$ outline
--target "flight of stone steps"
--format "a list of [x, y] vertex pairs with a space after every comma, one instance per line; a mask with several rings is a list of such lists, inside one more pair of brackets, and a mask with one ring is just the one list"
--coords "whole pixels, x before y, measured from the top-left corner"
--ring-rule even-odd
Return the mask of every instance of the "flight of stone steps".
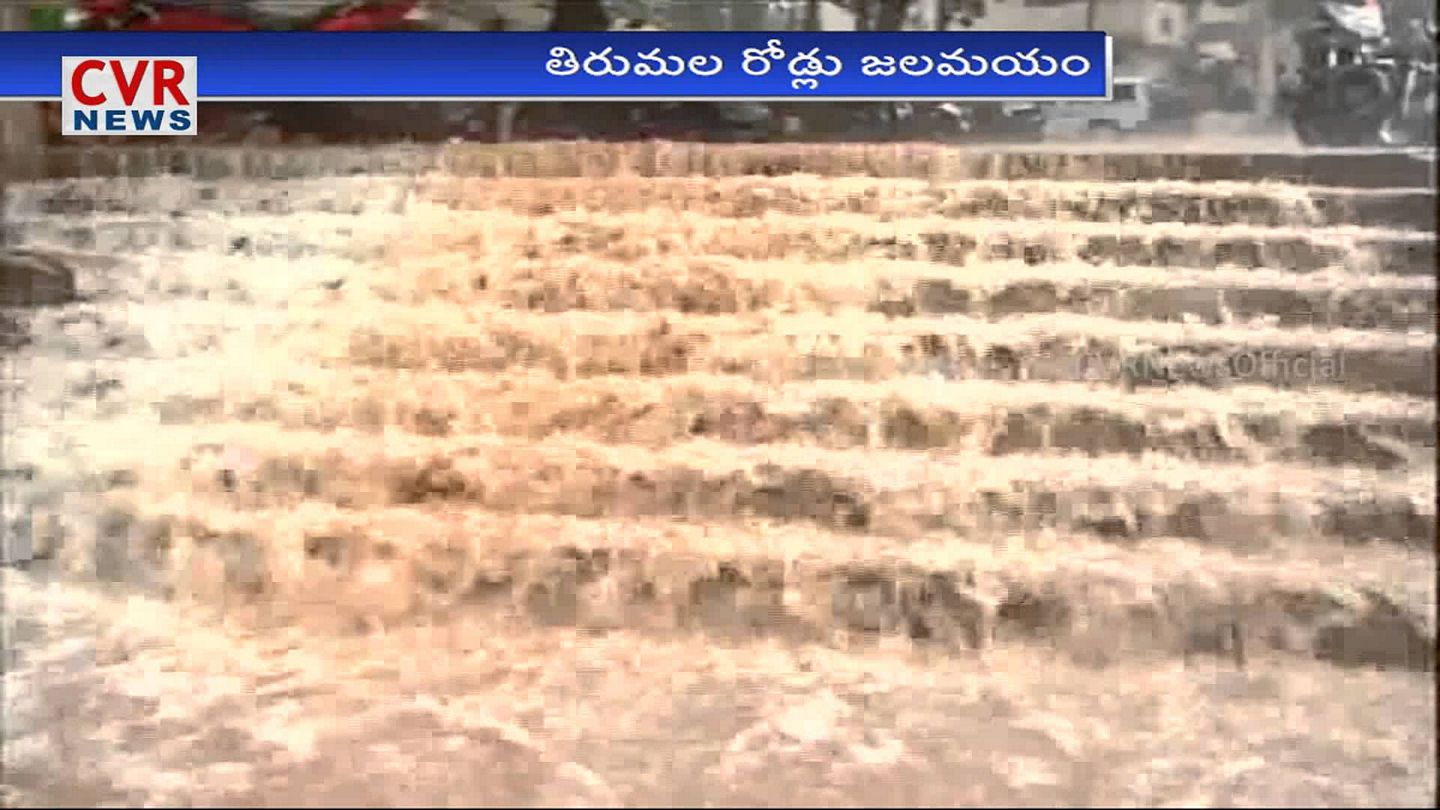
[[1321, 162], [1287, 156], [991, 154], [887, 149], [692, 149], [654, 145], [391, 153], [144, 152], [87, 158], [102, 175], [11, 185], [5, 193], [0, 246], [77, 269], [72, 301], [15, 308], [3, 445], [10, 532], [69, 571], [219, 605], [259, 621], [381, 632], [417, 618], [486, 613], [518, 623], [622, 633], [814, 642], [852, 650], [896, 642], [958, 655], [1019, 646], [1097, 666], [1141, 657], [1316, 658], [1338, 665], [1432, 670], [1435, 633], [1435, 194], [1432, 156], [1353, 156]]

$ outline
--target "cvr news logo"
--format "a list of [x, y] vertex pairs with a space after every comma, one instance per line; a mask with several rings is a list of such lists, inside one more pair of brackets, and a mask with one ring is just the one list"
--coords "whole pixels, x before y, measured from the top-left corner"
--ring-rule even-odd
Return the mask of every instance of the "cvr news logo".
[[62, 136], [192, 136], [197, 134], [197, 58], [193, 57], [62, 57]]

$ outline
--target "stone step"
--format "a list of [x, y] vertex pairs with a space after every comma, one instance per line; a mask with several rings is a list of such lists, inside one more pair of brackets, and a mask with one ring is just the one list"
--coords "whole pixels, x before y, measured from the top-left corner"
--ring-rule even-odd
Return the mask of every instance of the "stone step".
[[382, 238], [373, 228], [401, 224], [401, 220], [380, 223], [351, 215], [317, 213], [300, 216], [228, 220], [221, 216], [160, 218], [154, 217], [97, 217], [86, 220], [49, 217], [0, 221], [0, 242], [21, 247], [76, 251], [133, 258], [187, 252], [224, 256], [258, 257], [293, 260], [352, 253], [359, 233], [371, 238]]
[[417, 181], [407, 177], [365, 176], [294, 180], [221, 180], [200, 183], [191, 178], [166, 175], [147, 178], [81, 178], [16, 185], [9, 189], [3, 208], [6, 218], [126, 216], [131, 217], [164, 217], [206, 214], [229, 216], [322, 213], [360, 215], [370, 213], [400, 213]]
[[1205, 269], [1267, 268], [1304, 273], [1340, 267], [1358, 273], [1435, 274], [1435, 234], [1424, 231], [1407, 232], [1355, 227], [1301, 228], [1064, 222], [1036, 220], [952, 220], [936, 216], [885, 221], [862, 214], [835, 214], [820, 220], [780, 213], [749, 221], [679, 212], [531, 217], [493, 210], [484, 213], [432, 208], [415, 212], [410, 222], [410, 237], [387, 245], [392, 258], [408, 260], [438, 254], [484, 266], [497, 262], [556, 262], [580, 258], [633, 262], [664, 258], [674, 261], [703, 257], [800, 263], [899, 260], [970, 268], [986, 262], [1017, 261], [1036, 266], [1071, 261], [1102, 265]]
[[1016, 316], [1000, 321], [953, 316], [888, 319], [883, 314], [862, 312], [765, 317], [698, 316], [670, 319], [626, 313], [573, 312], [554, 315], [431, 304], [374, 308], [364, 323], [330, 322], [328, 335], [295, 336], [294, 350], [372, 368], [492, 371], [536, 365], [571, 378], [618, 374], [652, 376], [692, 373], [736, 374], [771, 382], [825, 379], [878, 380], [934, 374], [949, 380], [1015, 380], [1100, 383], [1128, 387], [1198, 385], [1217, 389], [1240, 383], [1296, 388], [1316, 386], [1423, 397], [1434, 396], [1434, 337], [1427, 332], [1395, 333], [1356, 330], [1162, 323], [1073, 315]]
[[1427, 188], [1434, 182], [1434, 150], [1346, 150], [1264, 154], [1242, 153], [1154, 153], [1027, 149], [1023, 151], [983, 150], [931, 145], [859, 144], [770, 144], [766, 145], [541, 143], [524, 144], [394, 147], [371, 149], [352, 147], [207, 147], [51, 148], [42, 154], [47, 177], [183, 175], [207, 180], [233, 177], [278, 179], [369, 174], [407, 175], [431, 171], [478, 177], [604, 177], [631, 173], [641, 176], [708, 176], [814, 174], [963, 180], [1238, 181], [1270, 180], [1311, 185], [1381, 188]]
[[399, 264], [364, 263], [362, 247], [340, 248], [338, 242], [302, 238], [291, 256], [272, 254], [283, 250], [284, 237], [272, 233], [256, 243], [246, 239], [223, 256], [202, 249], [131, 256], [90, 284], [95, 298], [123, 296], [136, 303], [170, 297], [229, 300], [239, 306], [275, 292], [323, 285], [365, 287], [410, 301], [439, 300], [547, 312], [622, 310], [714, 314], [866, 307], [891, 317], [956, 314], [995, 320], [1019, 314], [1071, 313], [1131, 320], [1192, 321], [1213, 324], [1274, 323], [1278, 325], [1407, 331], [1428, 329], [1434, 322], [1434, 279], [1429, 277], [1323, 270], [1301, 275], [1279, 268], [1214, 270], [1103, 265], [1077, 261], [1032, 265], [1019, 261], [993, 261], [960, 269], [940, 268], [923, 261], [860, 261], [806, 264], [703, 257], [679, 261], [657, 257], [636, 261], [593, 260], [577, 256], [499, 264], [467, 260], [443, 253]]
[[579, 257], [501, 265], [479, 265], [442, 254], [365, 274], [372, 286], [411, 299], [485, 304], [538, 312], [601, 311], [648, 311], [695, 314], [814, 311], [859, 306], [893, 317], [958, 314], [994, 320], [1019, 315], [1070, 313], [1134, 320], [1196, 321], [1208, 324], [1270, 322], [1283, 326], [1337, 327], [1402, 331], [1430, 329], [1435, 321], [1435, 281], [1428, 277], [1331, 271], [1300, 274], [1278, 269], [1181, 270], [1071, 262], [1031, 265], [1018, 261], [995, 261], [956, 270], [918, 261], [811, 263], [701, 258], [689, 260], [598, 261]]
[[1301, 558], [1286, 550], [1244, 557], [1175, 540], [1129, 550], [1055, 533], [977, 545], [921, 535], [904, 540], [836, 535], [789, 526], [703, 527], [656, 520], [620, 521], [419, 507], [352, 512], [309, 503], [281, 510], [231, 510], [202, 498], [113, 494], [94, 528], [64, 539], [63, 564], [110, 582], [146, 580], [177, 596], [239, 606], [263, 602], [270, 618], [361, 628], [392, 625], [414, 618], [451, 619], [470, 614], [597, 631], [698, 632], [734, 639], [768, 637], [791, 643], [839, 643], [860, 648], [891, 638], [936, 651], [989, 650], [1040, 642], [1058, 655], [1106, 665], [1145, 655], [1216, 656], [1243, 668], [1248, 656], [1299, 655], [1344, 663], [1433, 671], [1433, 560], [1392, 549], [1368, 549], [1364, 566], [1346, 563], [1360, 551], [1337, 546], [1309, 547]]
[[654, 209], [679, 209], [709, 216], [751, 218], [773, 212], [809, 216], [860, 213], [894, 219], [935, 215], [955, 219], [1026, 219], [1117, 223], [1326, 227], [1348, 225], [1430, 231], [1436, 218], [1435, 188], [1348, 189], [1263, 182], [964, 181], [947, 183], [919, 180], [800, 176], [720, 178], [700, 185], [690, 178], [591, 178], [582, 184], [556, 179], [506, 180], [435, 176], [418, 181], [417, 198], [461, 210], [502, 209], [539, 217], [574, 210], [613, 214]]
[[[688, 257], [711, 256], [756, 261], [836, 262], [889, 260], [924, 261], [961, 268], [992, 261], [1022, 261], [1033, 266], [1066, 261], [1161, 268], [1276, 268], [1302, 273], [1340, 267], [1360, 273], [1434, 275], [1435, 235], [1363, 229], [1264, 229], [1233, 227], [1214, 229], [1172, 225], [1125, 225], [1012, 221], [959, 223], [929, 219], [884, 223], [858, 216], [829, 218], [823, 229], [803, 218], [775, 217], [758, 226], [731, 219], [673, 218], [661, 222], [638, 215], [617, 216], [614, 221], [535, 220], [491, 214], [450, 217], [438, 226], [430, 226], [422, 215], [374, 214], [364, 217], [316, 213], [296, 216], [213, 217], [103, 217], [74, 221], [46, 218], [14, 219], [2, 223], [4, 244], [121, 254], [146, 251], [201, 251], [232, 255], [302, 258], [329, 252], [427, 247], [442, 250], [475, 241], [468, 231], [515, 230], [514, 240], [489, 238], [513, 260], [552, 261], [583, 255], [628, 262], [661, 256]], [[473, 256], [474, 261], [486, 263], [491, 257]]]
[[1434, 291], [1423, 281], [1413, 286], [1326, 285], [1326, 289], [1268, 288], [1257, 284], [1207, 285], [1188, 278], [1191, 284], [1117, 284], [1082, 282], [1065, 285], [1046, 280], [1024, 280], [977, 290], [943, 277], [918, 281], [908, 288], [877, 295], [869, 308], [896, 317], [957, 314], [998, 319], [1016, 315], [1068, 313], [1110, 317], [1125, 320], [1214, 323], [1272, 322], [1283, 327], [1347, 328], [1364, 330], [1423, 331], [1434, 327], [1436, 316]]
[[[378, 432], [394, 427], [417, 434], [439, 436], [493, 431], [505, 436], [541, 439], [566, 434], [608, 442], [663, 446], [701, 437], [744, 445], [801, 442], [825, 447], [912, 450], [967, 449], [994, 455], [1059, 452], [1093, 455], [1162, 453], [1199, 461], [1286, 462], [1391, 469], [1430, 470], [1435, 458], [1434, 407], [1424, 400], [1387, 397], [1315, 396], [1303, 391], [1242, 387], [1187, 395], [1181, 404], [1169, 393], [1144, 388], [1129, 392], [1077, 383], [911, 382], [812, 382], [772, 388], [733, 378], [698, 375], [645, 379], [610, 377], [563, 381], [542, 373], [470, 374], [394, 373], [296, 368], [289, 374], [241, 389], [233, 378], [222, 378], [213, 385], [189, 378], [185, 387], [165, 396], [149, 382], [141, 386], [155, 395], [149, 403], [162, 421], [176, 424], [220, 420], [273, 422], [290, 429], [330, 430], [347, 426]], [[152, 377], [115, 370], [114, 375], [143, 381]]]
[[[566, 380], [542, 370], [514, 369], [500, 373], [331, 368], [297, 361], [287, 349], [247, 354], [248, 373], [242, 376], [206, 352], [178, 358], [120, 351], [143, 338], [118, 324], [94, 334], [92, 344], [114, 346], [88, 363], [37, 379], [27, 371], [36, 361], [21, 357], [15, 373], [26, 381], [27, 398], [12, 410], [17, 422], [45, 423], [52, 408], [62, 408], [75, 419], [150, 414], [164, 424], [195, 424], [217, 420], [275, 423], [291, 429], [357, 428], [375, 433], [390, 427], [431, 436], [488, 432], [539, 439], [569, 432], [602, 441], [665, 445], [701, 436], [744, 445], [801, 442], [836, 448], [863, 447], [918, 450], [967, 449], [998, 455], [1031, 452], [1077, 452], [1093, 455], [1159, 453], [1206, 461], [1282, 462], [1425, 470], [1434, 466], [1434, 403], [1422, 398], [1351, 394], [1332, 388], [1278, 388], [1236, 383], [1226, 388], [1185, 387], [1182, 399], [1164, 387], [1111, 388], [1090, 383], [920, 379], [900, 377], [874, 381], [820, 380], [771, 385], [732, 375], [602, 376]], [[82, 341], [78, 334], [50, 350], [59, 353]], [[26, 352], [41, 352], [49, 342], [40, 339]], [[64, 325], [40, 330], [63, 333]]]
[[751, 218], [771, 212], [810, 216], [851, 213], [900, 218], [936, 215], [954, 219], [1035, 219], [1091, 222], [1320, 227], [1348, 225], [1431, 231], [1436, 217], [1434, 189], [1332, 189], [1265, 183], [1144, 182], [1126, 183], [1034, 181], [1003, 183], [976, 181], [937, 184], [928, 181], [861, 178], [751, 177], [724, 178], [702, 185], [687, 178], [598, 178], [579, 185], [564, 179], [481, 180], [435, 176], [409, 178], [390, 176], [333, 177], [317, 180], [221, 180], [200, 183], [185, 177], [161, 176], [143, 179], [85, 178], [15, 185], [2, 208], [8, 217], [127, 215], [215, 212], [229, 216], [307, 212], [353, 213], [398, 212], [415, 199], [463, 210], [501, 209], [539, 217], [576, 209], [609, 214], [669, 208], [710, 216]]
[[1434, 544], [1433, 472], [1419, 470], [1385, 471], [1356, 466], [1322, 467], [1307, 463], [1242, 464], [1195, 461], [1164, 454], [1087, 456], [1018, 452], [997, 457], [968, 450], [925, 453], [861, 448], [831, 449], [795, 443], [740, 445], [700, 439], [654, 448], [599, 443], [564, 434], [536, 442], [490, 434], [435, 437], [389, 431], [380, 445], [365, 430], [289, 431], [259, 423], [162, 426], [133, 420], [98, 423], [92, 430], [113, 438], [134, 430], [148, 435], [144, 458], [121, 446], [94, 449], [97, 470], [120, 471], [160, 490], [210, 493], [243, 508], [280, 507], [312, 498], [354, 509], [428, 502], [480, 505], [498, 511], [604, 517], [656, 517], [725, 522], [764, 518], [903, 537], [918, 531], [947, 531], [959, 537], [986, 539], [1018, 533], [1053, 530], [1130, 542], [1178, 536], [1227, 547], [1264, 548], [1288, 538], [1336, 537], [1353, 542], [1380, 540], [1426, 549]]

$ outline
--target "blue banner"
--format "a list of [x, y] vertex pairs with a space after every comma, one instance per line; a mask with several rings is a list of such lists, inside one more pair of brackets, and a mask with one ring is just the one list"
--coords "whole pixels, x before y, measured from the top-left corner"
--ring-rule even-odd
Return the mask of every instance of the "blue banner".
[[338, 33], [304, 32], [214, 33], [128, 32], [0, 33], [0, 99], [60, 99], [62, 57], [196, 56], [200, 100], [579, 100], [750, 99], [883, 100], [1107, 98], [1111, 81], [1111, 39], [1101, 32], [625, 32], [577, 33]]

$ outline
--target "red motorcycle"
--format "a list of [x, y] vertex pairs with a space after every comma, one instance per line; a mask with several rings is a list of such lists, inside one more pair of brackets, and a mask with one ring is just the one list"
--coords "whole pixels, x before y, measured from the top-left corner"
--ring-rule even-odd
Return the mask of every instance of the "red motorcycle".
[[69, 17], [70, 27], [79, 30], [145, 31], [214, 31], [305, 30], [339, 32], [414, 30], [425, 28], [428, 16], [420, 0], [380, 0], [348, 2], [326, 7], [314, 15], [283, 18], [248, 8], [244, 2], [225, 2], [191, 3], [137, 0], [82, 0]]
[[[234, 32], [288, 30], [338, 32], [425, 30], [430, 19], [422, 0], [376, 0], [344, 3], [329, 6], [312, 15], [281, 17], [257, 11], [241, 0], [218, 0], [196, 3], [137, 0], [82, 0], [66, 15], [67, 26], [73, 30], [96, 31], [175, 31]], [[345, 105], [322, 105], [298, 102], [283, 106], [228, 103], [219, 106], [210, 103], [201, 118], [202, 134], [230, 136], [278, 128], [284, 134], [293, 134], [298, 130], [342, 131], [353, 134], [353, 123]], [[47, 113], [52, 139], [59, 138], [59, 105], [50, 104]]]
[[257, 28], [254, 24], [200, 7], [181, 5], [139, 3], [128, 0], [82, 0], [66, 14], [67, 27], [75, 30], [90, 31], [104, 30], [115, 31], [249, 31]]
[[429, 27], [430, 17], [420, 0], [404, 0], [400, 2], [355, 2], [332, 8], [330, 12], [317, 17], [308, 30], [336, 32], [390, 31], [423, 30]]

